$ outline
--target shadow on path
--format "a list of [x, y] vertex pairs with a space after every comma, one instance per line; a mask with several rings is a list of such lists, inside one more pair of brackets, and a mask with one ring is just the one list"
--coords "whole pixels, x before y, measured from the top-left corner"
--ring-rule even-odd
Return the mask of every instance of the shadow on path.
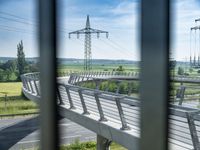
[[0, 150], [8, 150], [10, 148], [22, 139], [31, 133], [38, 129], [39, 117], [35, 117], [30, 119], [25, 120], [13, 125], [3, 129], [0, 132]]

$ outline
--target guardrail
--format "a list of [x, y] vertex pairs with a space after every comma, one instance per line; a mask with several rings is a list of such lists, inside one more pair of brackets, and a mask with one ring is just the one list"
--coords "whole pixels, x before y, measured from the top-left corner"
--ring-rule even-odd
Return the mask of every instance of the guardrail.
[[[125, 74], [121, 75], [105, 73], [95, 73], [91, 74], [87, 73], [80, 74], [71, 74], [71, 76], [65, 79], [59, 79], [58, 88], [58, 101], [61, 110], [61, 114], [71, 120], [80, 124], [102, 136], [106, 138], [117, 142], [121, 144], [130, 149], [133, 149], [138, 147], [138, 140], [140, 136], [140, 99], [132, 97], [128, 95], [119, 94], [119, 92], [114, 93], [106, 91], [100, 91], [98, 87], [100, 82], [104, 81], [109, 79], [118, 81], [129, 80], [133, 78], [138, 78], [138, 75], [132, 74]], [[199, 150], [200, 148], [199, 138], [200, 132], [200, 119], [199, 110], [175, 105], [170, 105], [169, 110], [170, 108], [169, 121], [170, 125], [169, 132], [169, 141], [173, 146], [175, 145], [182, 148]], [[34, 74], [28, 74], [22, 75], [23, 88], [24, 94], [30, 99], [39, 102], [40, 98], [39, 73]], [[94, 81], [96, 84], [96, 88], [92, 89], [84, 87], [79, 86], [79, 82], [86, 82], [89, 81]], [[133, 141], [135, 141], [135, 146], [133, 147]], [[122, 138], [126, 138], [126, 140]]]

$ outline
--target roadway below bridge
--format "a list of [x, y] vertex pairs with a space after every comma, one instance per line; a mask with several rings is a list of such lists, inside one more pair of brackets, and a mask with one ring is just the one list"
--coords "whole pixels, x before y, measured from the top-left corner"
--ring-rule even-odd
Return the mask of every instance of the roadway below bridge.
[[[0, 150], [13, 150], [26, 149], [34, 147], [36, 148], [39, 147], [40, 138], [39, 121], [39, 117], [37, 116], [26, 117], [28, 116], [24, 117], [20, 117], [5, 119], [1, 119], [0, 122]], [[95, 141], [96, 139], [96, 134], [77, 124], [69, 120], [64, 118], [59, 121], [59, 125], [61, 133], [60, 132], [61, 140], [61, 145], [73, 143], [77, 139], [81, 141]]]

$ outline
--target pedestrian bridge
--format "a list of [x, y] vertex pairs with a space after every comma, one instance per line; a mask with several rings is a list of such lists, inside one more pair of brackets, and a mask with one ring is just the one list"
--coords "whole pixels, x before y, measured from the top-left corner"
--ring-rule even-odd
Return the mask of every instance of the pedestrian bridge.
[[[97, 149], [102, 150], [108, 148], [110, 143], [113, 141], [118, 143], [130, 150], [138, 150], [140, 138], [140, 100], [138, 96], [134, 96], [131, 94], [133, 82], [138, 82], [139, 74], [137, 73], [128, 73], [124, 74], [96, 72], [91, 72], [89, 73], [73, 73], [65, 77], [58, 78], [58, 83], [57, 100], [59, 107], [59, 111], [60, 115], [69, 119], [81, 125], [97, 134]], [[171, 150], [200, 150], [200, 145], [199, 141], [200, 135], [200, 119], [199, 110], [197, 109], [186, 107], [170, 104], [169, 107], [170, 112], [169, 117], [169, 146]], [[23, 91], [26, 97], [39, 104], [41, 95], [40, 88], [39, 73], [30, 73], [21, 76], [23, 84]], [[177, 77], [172, 79], [176, 82], [189, 82], [198, 83], [200, 79], [196, 78], [189, 78]], [[111, 90], [109, 90], [111, 83], [115, 83], [115, 87]], [[121, 93], [124, 82], [127, 86]]]

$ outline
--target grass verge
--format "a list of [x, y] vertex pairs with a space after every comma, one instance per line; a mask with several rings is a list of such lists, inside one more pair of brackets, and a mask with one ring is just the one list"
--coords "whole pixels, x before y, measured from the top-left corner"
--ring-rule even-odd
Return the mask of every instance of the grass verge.
[[21, 92], [22, 84], [21, 82], [10, 82], [8, 83], [0, 83], [0, 113], [1, 115], [8, 114], [14, 114], [25, 113], [29, 113], [38, 112], [38, 108], [36, 104], [35, 103], [31, 101], [26, 99], [26, 98], [22, 96], [22, 90]]
[[[79, 142], [79, 140], [76, 140], [75, 142], [69, 145], [64, 145], [60, 147], [60, 150], [96, 150], [96, 142], [90, 142], [92, 141], [88, 142]], [[113, 150], [127, 150], [127, 149], [118, 144], [114, 143], [112, 143], [110, 149]]]

